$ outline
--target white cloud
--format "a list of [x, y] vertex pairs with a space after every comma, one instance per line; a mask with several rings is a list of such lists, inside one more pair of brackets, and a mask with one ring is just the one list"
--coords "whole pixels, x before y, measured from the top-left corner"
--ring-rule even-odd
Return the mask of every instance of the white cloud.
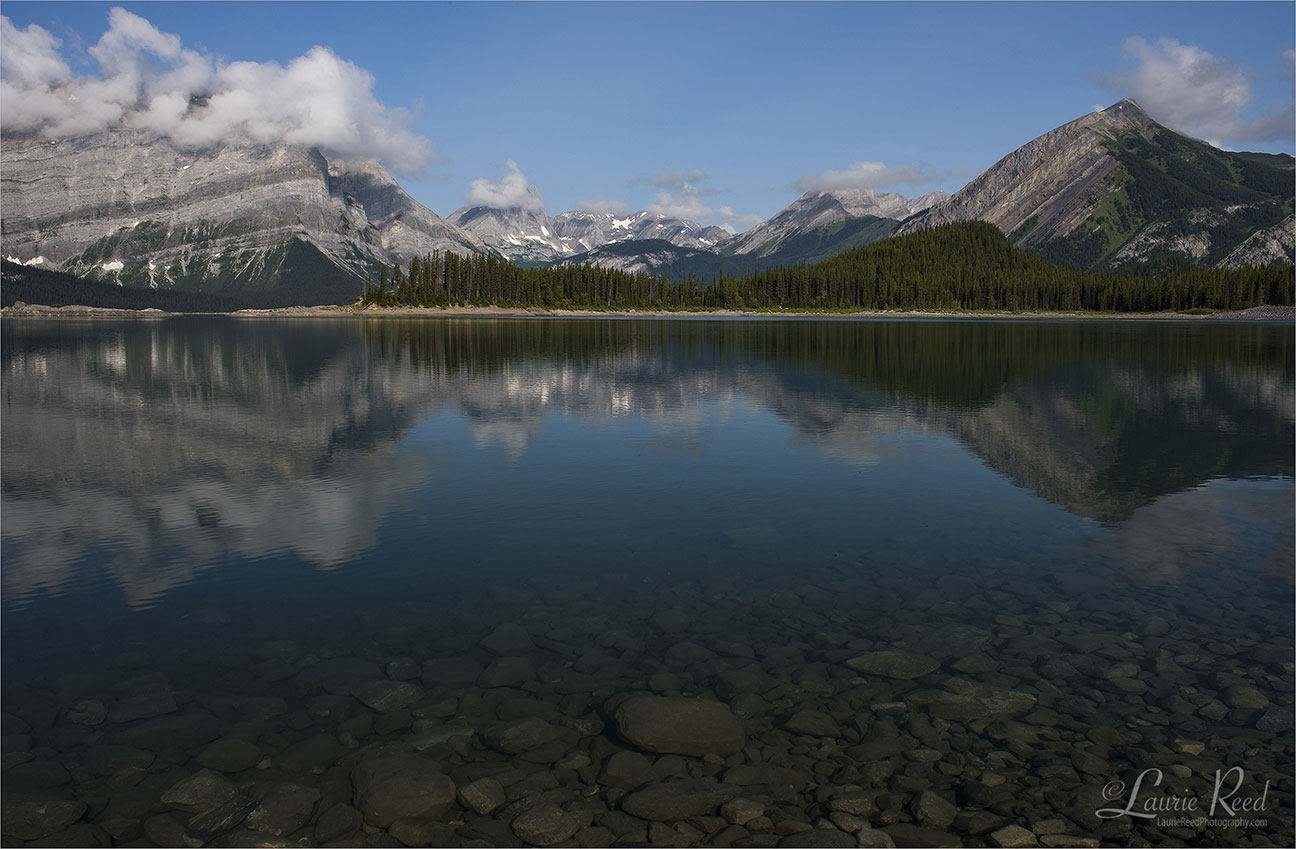
[[1175, 129], [1213, 143], [1291, 139], [1293, 131], [1293, 109], [1291, 105], [1271, 110], [1257, 119], [1243, 116], [1252, 104], [1252, 87], [1241, 70], [1225, 57], [1216, 56], [1196, 46], [1183, 44], [1172, 38], [1162, 38], [1151, 44], [1141, 36], [1125, 38], [1122, 52], [1136, 64], [1131, 70], [1101, 77], [1102, 85], [1133, 97], [1153, 118]]
[[62, 41], [34, 23], [25, 30], [17, 30], [7, 17], [0, 16], [0, 42], [5, 46], [0, 55], [0, 76], [17, 85], [31, 86], [55, 84], [71, 75], [67, 63], [57, 54], [57, 48], [61, 46]]
[[649, 185], [657, 187], [653, 202], [645, 208], [650, 213], [696, 221], [703, 221], [712, 218], [714, 210], [702, 202], [701, 197], [716, 194], [716, 189], [698, 186], [711, 177], [701, 169], [694, 169], [688, 172], [668, 171], [649, 176], [636, 177], [628, 182], [629, 186]]
[[116, 7], [109, 12], [109, 28], [88, 51], [99, 66], [100, 76], [75, 75], [57, 51], [62, 42], [35, 24], [21, 31], [0, 15], [0, 37], [5, 45], [0, 61], [0, 96], [4, 104], [0, 127], [5, 132], [38, 132], [49, 139], [74, 136], [119, 126], [132, 126], [170, 136], [179, 144], [199, 147], [235, 139], [316, 146], [332, 158], [376, 159], [397, 173], [419, 173], [433, 158], [430, 142], [412, 131], [407, 110], [387, 108], [373, 97], [373, 76], [319, 45], [284, 66], [271, 62], [219, 63], [183, 46], [178, 36], [162, 32], [142, 17]]
[[822, 192], [846, 189], [873, 189], [894, 185], [932, 182], [953, 175], [953, 172], [937, 173], [925, 172], [912, 166], [904, 164], [889, 166], [881, 162], [857, 161], [842, 170], [832, 169], [826, 170], [820, 174], [803, 176], [795, 184], [797, 190], [804, 192]]
[[669, 190], [678, 190], [684, 186], [693, 185], [709, 180], [710, 176], [704, 171], [700, 169], [694, 169], [688, 173], [676, 171], [661, 172], [655, 175], [637, 177], [629, 181], [628, 186], [645, 185], [650, 185]]
[[721, 227], [728, 230], [732, 233], [742, 232], [757, 224], [761, 223], [764, 219], [759, 214], [741, 214], [736, 212], [729, 206], [720, 206], [717, 215]]
[[698, 187], [685, 185], [675, 192], [659, 189], [654, 195], [654, 202], [648, 205], [647, 211], [654, 214], [662, 214], [670, 217], [696, 221], [708, 219], [713, 215], [713, 210], [701, 203]]
[[612, 214], [618, 217], [624, 217], [633, 213], [633, 209], [629, 205], [619, 201], [609, 200], [593, 200], [589, 201], [577, 201], [578, 208], [587, 212]]
[[505, 164], [506, 174], [498, 180], [480, 178], [473, 180], [464, 198], [470, 206], [481, 206], [499, 209], [520, 208], [541, 214], [545, 214], [545, 206], [534, 186], [529, 185], [526, 176], [520, 170], [516, 162], [510, 159]]

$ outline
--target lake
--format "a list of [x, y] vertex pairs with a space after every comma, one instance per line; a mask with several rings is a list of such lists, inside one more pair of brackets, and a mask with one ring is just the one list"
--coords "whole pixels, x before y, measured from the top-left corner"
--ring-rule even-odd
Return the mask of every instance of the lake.
[[1293, 583], [1296, 330], [1289, 324], [1201, 321], [503, 318], [289, 319], [186, 317], [161, 320], [4, 321], [2, 345], [3, 829], [8, 840], [63, 845], [851, 845], [1289, 845], [1293, 840]]

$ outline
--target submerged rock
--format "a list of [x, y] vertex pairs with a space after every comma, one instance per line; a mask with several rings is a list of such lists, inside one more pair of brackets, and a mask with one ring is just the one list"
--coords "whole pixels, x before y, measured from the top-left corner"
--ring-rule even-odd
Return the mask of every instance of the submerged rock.
[[374, 680], [357, 683], [351, 691], [353, 696], [368, 707], [378, 712], [383, 713], [405, 709], [416, 703], [425, 696], [425, 691], [420, 687], [406, 681], [388, 680]]
[[69, 722], [80, 725], [95, 726], [103, 724], [108, 716], [108, 711], [105, 705], [100, 700], [80, 700], [65, 707], [63, 713], [64, 718]]
[[507, 794], [500, 782], [492, 778], [482, 778], [458, 789], [458, 799], [463, 806], [475, 811], [479, 814], [486, 815], [502, 805], [508, 800]]
[[216, 741], [209, 745], [198, 754], [196, 761], [200, 766], [225, 773], [236, 773], [253, 767], [261, 760], [262, 754], [260, 748], [254, 744], [240, 739], [230, 738]]
[[911, 680], [930, 673], [940, 668], [940, 662], [930, 657], [900, 651], [884, 650], [871, 652], [845, 661], [846, 666], [856, 671], [901, 680]]
[[197, 816], [185, 827], [183, 835], [186, 843], [191, 846], [202, 846], [243, 823], [257, 808], [256, 802], [246, 797], [238, 797], [228, 801]]
[[435, 762], [415, 754], [397, 754], [363, 761], [353, 769], [352, 774], [356, 805], [369, 825], [385, 829], [398, 819], [435, 819], [445, 812], [454, 801], [456, 794], [454, 782], [440, 770]]
[[304, 826], [310, 821], [321, 798], [321, 791], [314, 787], [307, 787], [289, 782], [280, 782], [259, 795], [259, 804], [248, 818], [248, 825], [258, 831], [281, 837], [287, 836]]
[[832, 717], [820, 710], [808, 709], [803, 709], [792, 715], [783, 726], [792, 733], [823, 737], [837, 737], [841, 735], [841, 730], [837, 722]]
[[499, 725], [489, 730], [484, 737], [486, 744], [497, 751], [506, 754], [517, 754], [534, 750], [558, 738], [563, 731], [536, 716]]
[[739, 791], [736, 786], [692, 779], [685, 779], [662, 782], [648, 786], [627, 796], [622, 803], [622, 808], [625, 812], [642, 819], [663, 822], [673, 822], [699, 816], [710, 815], [723, 804], [738, 795]]
[[551, 803], [545, 803], [536, 806], [516, 817], [511, 824], [512, 830], [518, 837], [533, 845], [540, 846], [549, 846], [563, 842], [575, 834], [582, 827], [580, 820]]
[[131, 697], [118, 701], [108, 710], [107, 721], [114, 723], [123, 723], [160, 716], [177, 711], [178, 706], [172, 694], [168, 692], [158, 692]]
[[718, 702], [690, 699], [637, 695], [626, 699], [616, 709], [615, 716], [619, 734], [623, 740], [643, 750], [663, 754], [676, 754], [700, 757], [708, 754], [729, 755], [742, 750], [746, 737], [741, 725], [726, 706]]
[[502, 623], [491, 634], [481, 640], [479, 645], [496, 656], [519, 656], [531, 651], [536, 647], [526, 629], [515, 623]]
[[0, 833], [7, 837], [28, 841], [35, 840], [63, 831], [78, 820], [87, 810], [86, 803], [77, 800], [20, 796], [6, 794], [0, 804]]
[[237, 787], [227, 778], [208, 769], [204, 769], [172, 785], [161, 797], [161, 801], [172, 808], [193, 813], [201, 813], [218, 807], [238, 797]]

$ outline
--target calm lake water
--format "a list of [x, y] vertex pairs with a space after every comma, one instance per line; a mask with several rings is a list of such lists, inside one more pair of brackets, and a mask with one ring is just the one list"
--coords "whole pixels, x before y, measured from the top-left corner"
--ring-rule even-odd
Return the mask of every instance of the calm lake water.
[[[1289, 845], [1293, 840], [1294, 328], [1287, 324], [1137, 321], [460, 319], [253, 320], [195, 317], [152, 321], [4, 321], [2, 443], [4, 832], [8, 840], [95, 845], [208, 845], [886, 845]], [[383, 813], [370, 764], [389, 762], [402, 787], [429, 781], [395, 754], [413, 752], [454, 781], [442, 805]], [[741, 726], [739, 750], [643, 739], [699, 732], [680, 698], [720, 701]], [[632, 728], [624, 697], [646, 693], [667, 732]], [[213, 807], [224, 821], [190, 823]]]

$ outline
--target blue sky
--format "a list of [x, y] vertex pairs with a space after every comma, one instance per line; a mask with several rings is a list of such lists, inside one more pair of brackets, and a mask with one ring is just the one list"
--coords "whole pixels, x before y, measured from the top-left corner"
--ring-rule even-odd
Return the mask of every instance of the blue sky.
[[[741, 229], [782, 209], [805, 189], [860, 185], [913, 196], [938, 189], [952, 192], [1019, 145], [1094, 108], [1133, 95], [1161, 123], [1234, 149], [1292, 152], [1292, 76], [1296, 5], [1291, 3], [321, 3], [8, 3], [1, 10], [9, 22], [0, 54], [6, 84], [48, 86], [124, 73], [112, 51], [143, 49], [143, 72], [159, 76], [193, 59], [195, 79], [240, 61], [263, 109], [314, 122], [331, 107], [305, 77], [350, 68], [344, 93], [367, 129], [345, 139], [328, 129], [340, 152], [379, 155], [416, 199], [445, 216], [472, 198], [512, 197], [523, 184], [534, 184], [550, 214], [573, 208], [659, 209]], [[24, 47], [39, 42], [32, 24], [59, 41], [40, 42], [66, 61], [60, 80]], [[0, 111], [6, 122], [50, 120], [21, 114], [21, 99], [6, 88]], [[122, 37], [103, 41], [113, 5], [129, 11], [113, 27]], [[287, 74], [271, 72], [309, 54]], [[179, 39], [161, 42], [146, 26]]]

